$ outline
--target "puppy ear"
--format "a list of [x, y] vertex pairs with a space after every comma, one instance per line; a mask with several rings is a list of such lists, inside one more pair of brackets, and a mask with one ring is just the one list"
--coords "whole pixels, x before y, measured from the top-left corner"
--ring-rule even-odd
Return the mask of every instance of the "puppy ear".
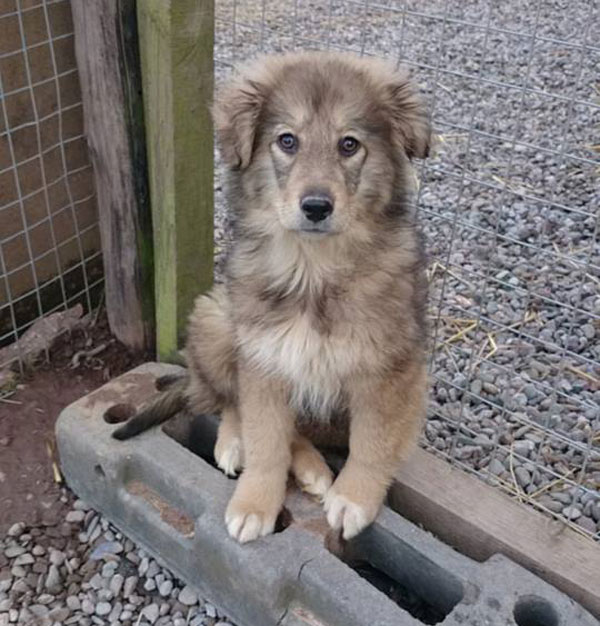
[[247, 77], [242, 76], [236, 79], [221, 90], [217, 95], [212, 111], [218, 140], [224, 160], [231, 169], [245, 169], [250, 163], [254, 145], [258, 120], [265, 98], [265, 87], [259, 83]]
[[387, 100], [390, 108], [393, 128], [396, 138], [409, 158], [425, 158], [429, 155], [432, 138], [432, 134], [429, 117], [424, 103], [415, 85], [406, 71], [400, 70], [395, 72], [393, 80], [387, 87]]

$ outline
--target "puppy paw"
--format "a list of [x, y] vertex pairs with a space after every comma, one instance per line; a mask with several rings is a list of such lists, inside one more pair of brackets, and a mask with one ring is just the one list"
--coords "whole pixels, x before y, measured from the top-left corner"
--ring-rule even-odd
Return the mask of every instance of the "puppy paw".
[[276, 476], [277, 472], [275, 470], [272, 475], [262, 474], [249, 474], [245, 471], [240, 478], [226, 511], [225, 520], [228, 532], [231, 537], [243, 544], [274, 532], [276, 521], [284, 501], [286, 476], [285, 471], [281, 472], [281, 477]]
[[240, 543], [244, 543], [258, 539], [258, 538], [272, 533], [274, 529], [277, 515], [267, 514], [263, 512], [248, 510], [231, 510], [228, 508], [226, 515], [226, 524], [229, 535]]
[[214, 455], [217, 466], [228, 476], [236, 476], [241, 470], [243, 466], [243, 450], [241, 438], [235, 437], [223, 442], [220, 438], [215, 446]]
[[303, 491], [322, 500], [333, 482], [333, 475], [322, 456], [314, 446], [307, 440], [303, 438], [298, 438], [292, 446], [292, 464], [291, 469], [298, 485]]
[[301, 490], [305, 492], [322, 500], [331, 486], [333, 480], [331, 471], [327, 468], [327, 472], [316, 472], [311, 470], [301, 473], [295, 473], [296, 480]]
[[378, 510], [370, 511], [364, 506], [352, 501], [346, 496], [336, 493], [333, 486], [325, 496], [324, 504], [324, 508], [327, 514], [327, 520], [330, 526], [336, 530], [341, 529], [343, 538], [347, 540], [356, 536], [374, 520]]

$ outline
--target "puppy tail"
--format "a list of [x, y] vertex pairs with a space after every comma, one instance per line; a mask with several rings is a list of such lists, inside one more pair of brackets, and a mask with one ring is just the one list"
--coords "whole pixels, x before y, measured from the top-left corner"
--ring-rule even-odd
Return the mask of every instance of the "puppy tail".
[[187, 389], [189, 381], [189, 375], [178, 376], [167, 375], [157, 379], [156, 386], [162, 392], [155, 401], [144, 408], [112, 433], [113, 438], [120, 440], [126, 440], [150, 428], [166, 421], [182, 410], [188, 407], [188, 400]]

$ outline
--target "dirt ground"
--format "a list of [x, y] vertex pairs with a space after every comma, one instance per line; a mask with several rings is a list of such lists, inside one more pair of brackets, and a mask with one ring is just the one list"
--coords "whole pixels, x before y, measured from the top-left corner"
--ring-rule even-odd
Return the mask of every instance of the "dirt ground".
[[[8, 398], [0, 399], [0, 536], [14, 523], [20, 521], [32, 526], [57, 524], [64, 516], [67, 505], [61, 502], [61, 485], [55, 481], [54, 463], [58, 468], [54, 442], [54, 424], [62, 409], [77, 399], [98, 387], [108, 380], [130, 369], [148, 358], [141, 354], [134, 354], [112, 337], [105, 316], [101, 316], [95, 325], [65, 333], [55, 342], [48, 361], [39, 364], [21, 380], [16, 392]], [[84, 352], [94, 352], [97, 348], [98, 353], [87, 357]]]

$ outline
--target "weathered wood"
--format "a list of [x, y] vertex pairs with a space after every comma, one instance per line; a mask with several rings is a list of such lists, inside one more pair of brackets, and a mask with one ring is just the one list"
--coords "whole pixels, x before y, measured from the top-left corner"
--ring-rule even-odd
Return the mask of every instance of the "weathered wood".
[[420, 525], [462, 553], [482, 562], [496, 553], [502, 553], [533, 572], [570, 596], [600, 619], [600, 546], [557, 521], [547, 518], [541, 513], [516, 502], [506, 495], [420, 448], [399, 474], [390, 492], [390, 503], [394, 509], [408, 519]]
[[75, 34], [75, 48], [81, 86], [85, 127], [95, 179], [105, 275], [106, 306], [110, 328], [120, 341], [134, 349], [148, 349], [153, 345], [154, 333], [152, 246], [151, 216], [148, 201], [139, 62], [137, 51], [136, 20], [134, 0], [71, 0]]
[[213, 0], [146, 0], [137, 3], [138, 16], [152, 212], [154, 228], [155, 282], [158, 357], [163, 360], [172, 359], [182, 340], [195, 295], [211, 287], [213, 276], [213, 134], [209, 110], [213, 87], [213, 35], [214, 11]]

